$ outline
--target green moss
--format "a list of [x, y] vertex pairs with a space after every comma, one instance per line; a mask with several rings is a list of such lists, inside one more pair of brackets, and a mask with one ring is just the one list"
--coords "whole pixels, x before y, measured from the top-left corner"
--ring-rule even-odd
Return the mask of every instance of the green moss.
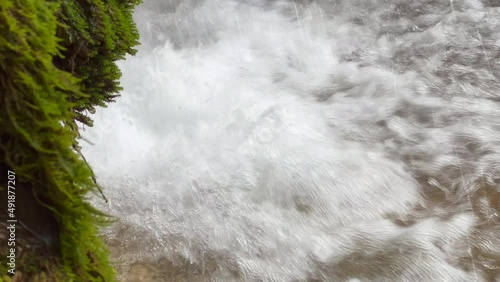
[[[13, 276], [4, 271], [0, 277], [0, 281], [7, 282], [43, 282], [64, 281], [68, 281], [68, 277], [61, 266], [60, 261], [56, 258], [52, 258], [48, 259], [47, 256], [42, 253], [34, 254], [32, 253], [28, 256], [24, 256], [18, 261], [16, 263], [23, 266], [23, 272], [19, 271]], [[2, 258], [2, 265], [4, 262]]]
[[[29, 0], [1, 0], [0, 8], [0, 168], [15, 171], [18, 195], [29, 195], [18, 199], [18, 207], [32, 201], [30, 210], [24, 212], [25, 222], [48, 221], [53, 217], [56, 227], [40, 230], [51, 235], [48, 246], [54, 253], [52, 265], [60, 266], [59, 271], [47, 271], [42, 254], [27, 250], [17, 265], [17, 271], [24, 273], [27, 282], [30, 277], [49, 277], [46, 281], [114, 281], [114, 271], [108, 260], [108, 252], [98, 234], [98, 229], [108, 222], [108, 218], [90, 205], [88, 201], [88, 193], [97, 192], [99, 188], [93, 179], [92, 171], [78, 152], [76, 119], [90, 126], [92, 122], [86, 115], [86, 111], [93, 112], [95, 106], [104, 106], [115, 98], [120, 88], [118, 82], [121, 73], [114, 62], [136, 52], [131, 48], [138, 43], [138, 35], [132, 20], [132, 10], [139, 0], [71, 0], [51, 1]], [[2, 275], [6, 274], [5, 263], [1, 264]], [[0, 186], [5, 195], [6, 182]], [[50, 216], [42, 217], [44, 209]]]
[[63, 1], [59, 15], [66, 28], [59, 31], [61, 37], [65, 39], [67, 50], [64, 54], [65, 59], [56, 60], [56, 65], [82, 79], [80, 85], [85, 95], [71, 95], [71, 99], [77, 102], [78, 107], [74, 108], [78, 121], [90, 126], [93, 122], [87, 118], [86, 111], [94, 113], [94, 106], [105, 106], [108, 102], [113, 102], [121, 88], [119, 87], [118, 80], [121, 75], [119, 68], [115, 64], [116, 60], [124, 59], [126, 54], [136, 54], [132, 46], [137, 45], [139, 36], [132, 19], [132, 9], [141, 1], [135, 0], [110, 0], [106, 1], [98, 0], [90, 0], [86, 1]]

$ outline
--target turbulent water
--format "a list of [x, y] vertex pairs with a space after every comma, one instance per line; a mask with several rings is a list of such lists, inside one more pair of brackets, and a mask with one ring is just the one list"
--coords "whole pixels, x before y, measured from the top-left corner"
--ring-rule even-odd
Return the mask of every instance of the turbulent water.
[[95, 127], [85, 130], [84, 152], [111, 202], [107, 205], [96, 199], [96, 204], [121, 220], [103, 232], [125, 279], [135, 281], [126, 265], [146, 265], [145, 281], [500, 281], [500, 1], [496, 0], [319, 0], [315, 1], [145, 0], [134, 15], [142, 37], [138, 54], [121, 62], [123, 93], [116, 103], [94, 114]]

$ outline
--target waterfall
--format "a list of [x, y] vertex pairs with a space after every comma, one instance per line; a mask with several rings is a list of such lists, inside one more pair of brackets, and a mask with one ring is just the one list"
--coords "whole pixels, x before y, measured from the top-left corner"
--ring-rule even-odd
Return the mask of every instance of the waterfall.
[[85, 129], [83, 151], [111, 203], [94, 200], [97, 206], [120, 220], [103, 231], [124, 280], [129, 281], [135, 265], [145, 266], [144, 281], [500, 281], [500, 107], [499, 100], [500, 56], [500, 11], [492, 1], [466, 0], [444, 1], [320, 0], [312, 1], [232, 0], [146, 0], [135, 12], [142, 43], [136, 56], [120, 61], [123, 91], [115, 103], [96, 111], [94, 127]]

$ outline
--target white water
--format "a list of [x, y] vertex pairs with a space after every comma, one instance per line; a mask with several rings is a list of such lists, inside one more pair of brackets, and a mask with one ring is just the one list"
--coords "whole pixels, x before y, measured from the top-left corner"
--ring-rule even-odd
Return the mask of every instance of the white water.
[[142, 38], [138, 55], [120, 63], [124, 90], [117, 103], [96, 112], [94, 128], [87, 129], [84, 136], [95, 145], [83, 143], [84, 152], [111, 202], [108, 206], [96, 199], [98, 206], [119, 217], [121, 221], [104, 232], [116, 258], [127, 264], [138, 262], [154, 265], [162, 271], [161, 281], [500, 281], [500, 195], [500, 109], [499, 98], [500, 10], [490, 1], [405, 1], [347, 0], [317, 1], [145, 0], [135, 14]]

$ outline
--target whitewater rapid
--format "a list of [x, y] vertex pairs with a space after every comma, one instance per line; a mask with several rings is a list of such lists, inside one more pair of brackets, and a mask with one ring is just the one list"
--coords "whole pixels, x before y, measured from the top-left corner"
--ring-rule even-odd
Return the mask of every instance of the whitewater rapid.
[[93, 115], [95, 126], [84, 130], [81, 146], [110, 202], [94, 199], [97, 206], [120, 220], [103, 232], [123, 279], [127, 281], [128, 265], [147, 264], [152, 274], [145, 281], [500, 281], [500, 64], [500, 4], [494, 1], [465, 0], [443, 1], [364, 0], [270, 1], [196, 0], [176, 1], [146, 0], [135, 13], [142, 44], [137, 55], [120, 62], [123, 91], [117, 101]]

